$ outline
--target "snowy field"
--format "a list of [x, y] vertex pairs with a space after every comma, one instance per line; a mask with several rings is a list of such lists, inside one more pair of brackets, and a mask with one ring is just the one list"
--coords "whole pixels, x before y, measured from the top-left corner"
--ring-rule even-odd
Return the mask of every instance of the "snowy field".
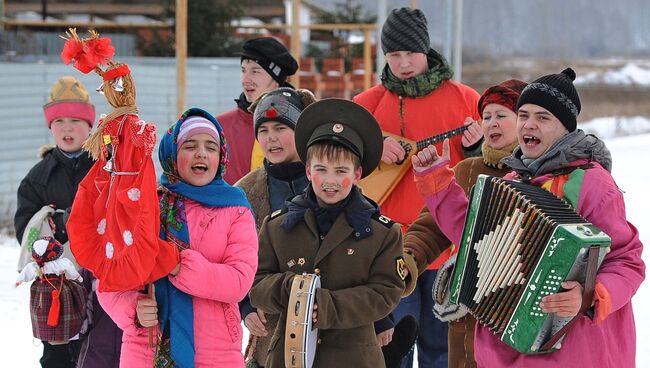
[[[639, 229], [642, 241], [646, 246], [650, 246], [650, 217], [647, 212], [648, 198], [644, 195], [646, 187], [650, 182], [650, 173], [642, 157], [650, 139], [650, 121], [642, 118], [600, 118], [579, 126], [596, 133], [605, 139], [613, 157], [613, 175], [619, 186], [625, 193], [628, 219]], [[13, 287], [17, 274], [15, 268], [18, 255], [18, 245], [15, 239], [0, 235], [0, 326], [3, 332], [0, 336], [0, 344], [3, 352], [3, 367], [39, 367], [38, 362], [42, 349], [40, 341], [33, 339], [31, 332], [31, 324], [29, 316], [29, 285], [23, 285], [18, 288]], [[650, 306], [650, 285], [646, 281], [633, 299], [637, 330], [637, 367], [650, 367], [650, 350], [646, 348], [650, 337], [650, 316], [647, 312]], [[650, 256], [647, 250], [642, 254], [646, 264], [650, 264]]]
[[617, 69], [612, 69], [602, 72], [593, 72], [578, 76], [575, 81], [576, 86], [599, 83], [603, 83], [608, 85], [625, 86], [650, 86], [650, 65], [647, 65], [647, 62], [630, 62]]

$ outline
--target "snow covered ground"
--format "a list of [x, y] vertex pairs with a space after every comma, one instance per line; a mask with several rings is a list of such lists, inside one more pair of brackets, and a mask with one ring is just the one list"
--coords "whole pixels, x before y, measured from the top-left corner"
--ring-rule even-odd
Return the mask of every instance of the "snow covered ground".
[[[650, 141], [650, 121], [643, 118], [600, 118], [579, 126], [597, 134], [605, 139], [613, 157], [613, 174], [619, 186], [625, 193], [628, 219], [639, 229], [642, 241], [646, 246], [650, 246], [650, 217], [647, 212], [648, 198], [644, 190], [650, 182], [650, 173], [643, 158], [648, 153], [644, 151]], [[29, 314], [29, 284], [14, 288], [14, 282], [17, 275], [15, 268], [18, 255], [18, 245], [15, 239], [0, 235], [0, 326], [3, 332], [0, 336], [0, 346], [2, 346], [4, 367], [38, 367], [38, 360], [41, 354], [41, 342], [32, 338]], [[650, 305], [650, 283], [644, 282], [633, 300], [637, 330], [637, 367], [650, 367], [650, 351], [647, 347], [647, 343], [650, 339], [650, 316], [647, 312]], [[642, 255], [646, 264], [650, 264], [650, 253], [647, 249]]]
[[641, 86], [645, 87], [650, 86], [650, 65], [643, 63], [630, 62], [618, 69], [613, 69], [602, 72], [592, 72], [577, 77], [575, 81], [575, 85], [586, 85], [598, 83], [602, 83], [610, 85], [623, 86]]

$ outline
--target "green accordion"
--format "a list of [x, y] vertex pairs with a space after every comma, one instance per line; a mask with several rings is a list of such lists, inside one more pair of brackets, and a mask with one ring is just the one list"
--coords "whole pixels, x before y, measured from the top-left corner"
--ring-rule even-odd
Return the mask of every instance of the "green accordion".
[[539, 305], [542, 297], [562, 291], [561, 282], [572, 280], [584, 283], [589, 252], [598, 256], [597, 265], [600, 265], [611, 244], [611, 238], [576, 213], [568, 203], [542, 188], [524, 183], [480, 175], [472, 191], [456, 265], [451, 278], [449, 287], [451, 303], [465, 305], [478, 322], [487, 327], [505, 343], [522, 353], [530, 354], [552, 351], [560, 347], [561, 339], [550, 349], [540, 349], [558, 331], [572, 319], [541, 312]]

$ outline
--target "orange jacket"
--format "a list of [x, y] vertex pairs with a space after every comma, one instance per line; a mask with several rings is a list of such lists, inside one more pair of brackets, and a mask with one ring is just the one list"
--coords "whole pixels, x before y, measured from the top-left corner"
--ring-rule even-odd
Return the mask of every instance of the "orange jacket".
[[[477, 106], [480, 95], [468, 86], [452, 81], [446, 80], [430, 94], [420, 98], [414, 98], [404, 97], [402, 103], [403, 117], [400, 119], [400, 98], [382, 85], [377, 85], [356, 96], [353, 100], [370, 111], [378, 121], [382, 130], [417, 141], [462, 126], [466, 117], [470, 117], [479, 120]], [[387, 200], [381, 205], [381, 212], [395, 221], [403, 225], [403, 229], [409, 226], [417, 217], [424, 203], [415, 186], [412, 169], [403, 178]], [[452, 166], [464, 159], [460, 135], [450, 140]], [[440, 153], [442, 147], [442, 143], [436, 145]]]

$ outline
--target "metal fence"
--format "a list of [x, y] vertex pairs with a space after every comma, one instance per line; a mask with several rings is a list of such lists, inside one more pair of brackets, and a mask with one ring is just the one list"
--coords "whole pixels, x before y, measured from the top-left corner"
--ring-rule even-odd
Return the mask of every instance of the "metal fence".
[[[32, 31], [22, 30], [4, 30], [0, 29], [0, 53], [6, 57], [17, 55], [59, 55], [62, 47], [63, 41], [60, 37], [61, 33], [57, 32]], [[111, 43], [119, 53], [119, 57], [132, 56], [136, 56], [136, 37], [132, 34], [108, 33], [102, 33], [102, 37], [110, 37]]]
[[[52, 84], [62, 75], [72, 75], [79, 79], [88, 89], [98, 114], [106, 114], [111, 110], [103, 96], [95, 92], [101, 81], [95, 73], [85, 75], [57, 60], [42, 60], [30, 62], [0, 62], [0, 225], [11, 225], [16, 204], [16, 190], [21, 180], [38, 160], [38, 151], [43, 144], [54, 143], [51, 135], [45, 124], [42, 107], [46, 102]], [[137, 104], [142, 118], [147, 121], [155, 122], [158, 128], [158, 136], [172, 123], [177, 120], [176, 105], [176, 83], [175, 60], [171, 58], [119, 58], [130, 65], [137, 89]], [[187, 81], [187, 106], [201, 107], [215, 114], [221, 113], [235, 106], [233, 101], [241, 92], [239, 77], [239, 58], [197, 58], [188, 60]]]

